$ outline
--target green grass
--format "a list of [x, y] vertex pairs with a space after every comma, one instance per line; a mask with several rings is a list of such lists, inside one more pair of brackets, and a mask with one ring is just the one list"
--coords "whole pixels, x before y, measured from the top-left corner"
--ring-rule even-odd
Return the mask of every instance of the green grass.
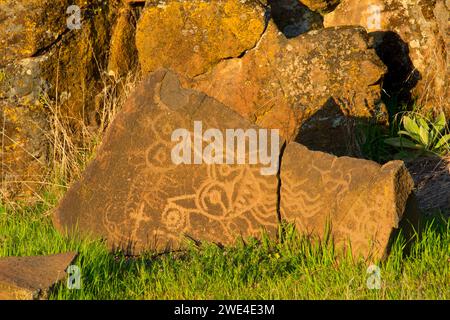
[[233, 247], [222, 249], [214, 245], [206, 245], [200, 248], [193, 246], [184, 252], [155, 256], [148, 254], [139, 258], [129, 258], [117, 253], [111, 255], [101, 241], [67, 239], [56, 232], [47, 213], [49, 208], [45, 204], [11, 211], [0, 207], [0, 257], [50, 254], [76, 250], [80, 255], [74, 263], [80, 267], [82, 274], [82, 289], [69, 291], [65, 283], [58, 284], [51, 293], [50, 299], [450, 299], [449, 281], [450, 277], [450, 224], [448, 220], [437, 217], [429, 221], [423, 234], [408, 253], [404, 252], [402, 236], [396, 238], [390, 257], [380, 265], [381, 271], [381, 290], [369, 290], [366, 286], [368, 265], [361, 261], [352, 261], [351, 257], [335, 259], [332, 246], [315, 244], [299, 238], [292, 230], [285, 233], [285, 240], [281, 243], [267, 240], [242, 242]]

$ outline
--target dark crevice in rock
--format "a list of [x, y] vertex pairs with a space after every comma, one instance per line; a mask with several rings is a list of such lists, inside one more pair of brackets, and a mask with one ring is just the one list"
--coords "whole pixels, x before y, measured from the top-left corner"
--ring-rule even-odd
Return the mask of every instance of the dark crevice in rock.
[[279, 165], [277, 175], [278, 184], [277, 189], [277, 202], [276, 207], [278, 223], [281, 225], [282, 221], [281, 206], [281, 190], [282, 186], [281, 171], [282, 159], [288, 142], [285, 141], [281, 147], [280, 149], [279, 160]]
[[[391, 99], [395, 97], [398, 103], [402, 104], [403, 103], [407, 104], [411, 103], [413, 98], [410, 91], [416, 86], [421, 77], [420, 73], [414, 66], [409, 55], [409, 48], [407, 43], [403, 41], [401, 37], [397, 33], [390, 31], [385, 32], [381, 31], [369, 33], [374, 41], [374, 46], [377, 54], [385, 65], [388, 67], [388, 71], [385, 76], [383, 82], [383, 90], [386, 95], [385, 100]], [[396, 55], [392, 53], [396, 51]]]
[[321, 11], [322, 15], [323, 14], [329, 13], [333, 11], [340, 5], [341, 1], [342, 0], [336, 0], [335, 2], [330, 4], [328, 7]]
[[145, 0], [128, 0], [127, 3], [128, 6], [133, 7], [145, 7], [147, 3], [147, 1]]
[[323, 29], [323, 17], [318, 13], [311, 10], [297, 0], [268, 0], [271, 10], [271, 14], [274, 22], [280, 31], [288, 38], [293, 38], [312, 30]]
[[72, 30], [71, 30], [67, 28], [60, 34], [59, 34], [57, 38], [46, 46], [39, 49], [33, 54], [30, 56], [33, 58], [39, 57], [44, 55], [48, 53], [53, 47], [57, 45], [63, 41], [65, 35]]
[[247, 49], [242, 52], [236, 57], [228, 57], [221, 60], [221, 61], [234, 59], [237, 58], [243, 58], [247, 53], [248, 52], [254, 49], [258, 46], [267, 30], [271, 16], [271, 14], [269, 10], [266, 10], [265, 15], [265, 24], [264, 29], [260, 36], [259, 36], [258, 40], [255, 44], [255, 45]]

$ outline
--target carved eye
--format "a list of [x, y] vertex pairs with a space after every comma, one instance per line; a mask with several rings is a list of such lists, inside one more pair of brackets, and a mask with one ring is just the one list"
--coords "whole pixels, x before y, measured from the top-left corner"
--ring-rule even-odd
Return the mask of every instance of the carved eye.
[[200, 190], [199, 195], [199, 204], [201, 209], [205, 212], [212, 215], [218, 216], [222, 216], [226, 215], [230, 208], [230, 202], [227, 194], [227, 190], [225, 190], [224, 186], [218, 183], [210, 183]]
[[219, 204], [221, 201], [221, 193], [217, 190], [212, 190], [209, 195], [209, 198], [212, 204]]

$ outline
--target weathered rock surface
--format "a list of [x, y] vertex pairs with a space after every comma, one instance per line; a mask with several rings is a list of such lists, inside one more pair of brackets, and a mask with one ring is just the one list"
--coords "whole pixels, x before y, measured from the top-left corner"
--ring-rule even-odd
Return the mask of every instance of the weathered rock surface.
[[132, 8], [127, 6], [120, 9], [118, 13], [118, 16], [112, 31], [109, 51], [108, 72], [109, 74], [113, 74], [116, 78], [122, 77], [135, 70], [137, 63], [137, 51], [135, 41], [137, 19], [137, 12]]
[[76, 257], [76, 253], [71, 252], [67, 253], [45, 256], [23, 257], [12, 257], [0, 258], [0, 300], [27, 300], [44, 299], [47, 297], [48, 291], [52, 286], [63, 279], [66, 275], [65, 271], [70, 264]]
[[450, 63], [450, 45], [449, 26], [450, 2], [442, 0], [411, 1], [393, 0], [342, 0], [340, 5], [332, 12], [325, 16], [324, 23], [325, 27], [345, 25], [361, 25], [373, 34], [377, 50], [390, 70], [386, 80], [390, 93], [396, 93], [405, 94], [414, 87], [413, 94], [419, 97], [418, 103], [434, 110], [444, 110], [450, 115], [449, 95]]
[[69, 0], [63, 0], [52, 1], [46, 0], [31, 0], [27, 1], [11, 0], [2, 0], [0, 3], [0, 20], [1, 24], [0, 31], [0, 66], [4, 65], [13, 60], [30, 57], [54, 42], [65, 32], [66, 26], [66, 16], [61, 13], [61, 9], [65, 10], [68, 6]]
[[[3, 199], [27, 198], [42, 187], [41, 183], [47, 174], [50, 135], [51, 121], [69, 122], [73, 132], [72, 141], [77, 141], [76, 132], [80, 132], [81, 122], [87, 126], [96, 126], [95, 98], [103, 87], [102, 72], [107, 70], [106, 65], [109, 48], [111, 29], [121, 3], [117, 0], [87, 3], [80, 0], [74, 2], [81, 8], [82, 28], [71, 30], [67, 28], [66, 8], [73, 2], [38, 0], [28, 1], [2, 0], [0, 4], [0, 36], [1, 50], [5, 53], [0, 55], [0, 114], [3, 124], [0, 178], [2, 182], [0, 193]], [[49, 107], [58, 105], [57, 112]]]
[[[261, 175], [262, 164], [226, 164], [188, 163], [175, 164], [173, 153], [180, 140], [172, 138], [175, 129], [186, 128], [187, 136], [194, 138], [187, 145], [190, 161], [203, 154], [196, 144], [194, 121], [202, 121], [202, 130], [217, 128], [226, 138], [226, 129], [259, 129], [224, 105], [201, 92], [182, 88], [176, 74], [166, 70], [158, 70], [147, 78], [130, 99], [109, 129], [97, 156], [88, 167], [80, 180], [72, 186], [54, 213], [54, 224], [61, 231], [73, 232], [76, 228], [83, 233], [106, 239], [111, 249], [119, 248], [135, 254], [147, 250], [163, 251], [183, 248], [186, 239], [231, 245], [240, 237], [259, 237], [263, 229], [271, 236], [275, 236], [280, 216], [287, 221], [296, 223], [299, 232], [323, 237], [328, 221], [332, 227], [332, 235], [338, 247], [344, 247], [351, 240], [354, 256], [362, 255], [369, 259], [381, 259], [387, 254], [390, 236], [410, 214], [406, 207], [413, 188], [413, 182], [402, 161], [394, 161], [382, 166], [370, 161], [346, 157], [338, 158], [333, 155], [312, 151], [294, 142], [288, 144], [283, 154], [279, 155], [283, 141], [271, 151], [273, 139], [269, 139], [269, 154], [280, 156], [282, 163], [280, 176], [278, 176], [278, 160], [272, 175]], [[213, 140], [204, 136], [203, 151]], [[253, 153], [245, 149], [246, 160]]]
[[292, 38], [312, 30], [323, 29], [323, 17], [318, 13], [311, 10], [297, 0], [269, 0], [268, 3], [270, 6], [270, 14], [273, 21], [281, 32], [288, 38]]
[[333, 9], [339, 4], [341, 0], [298, 0], [312, 10], [322, 12], [320, 13], [325, 13], [332, 10]]
[[18, 193], [25, 197], [29, 197], [37, 189], [41, 187], [37, 182], [44, 175], [47, 159], [48, 146], [45, 141], [49, 128], [46, 115], [40, 99], [42, 92], [46, 88], [46, 84], [41, 75], [40, 65], [45, 58], [25, 58], [0, 70], [0, 115], [3, 124], [1, 132], [2, 138], [2, 148], [0, 154], [1, 167], [0, 172], [1, 183], [0, 190], [0, 196], [4, 199], [11, 199]]
[[276, 169], [273, 175], [261, 175], [259, 164], [244, 165], [232, 164], [174, 164], [171, 156], [173, 148], [178, 142], [170, 139], [175, 129], [184, 128], [192, 132], [194, 121], [202, 121], [203, 129], [216, 128], [222, 131], [235, 128], [247, 129], [256, 128], [244, 119], [215, 100], [199, 92], [181, 89], [177, 78], [172, 72], [161, 70], [153, 74], [140, 86], [110, 127], [95, 160], [87, 168], [81, 180], [72, 186], [56, 210], [54, 216], [54, 223], [59, 230], [72, 230], [77, 226], [83, 232], [107, 239], [109, 246], [136, 253], [146, 249], [155, 250], [176, 249], [184, 245], [185, 237], [230, 245], [239, 237], [259, 236], [263, 229], [273, 236], [277, 230], [277, 184]]
[[426, 213], [434, 213], [438, 211], [448, 216], [450, 215], [450, 159], [446, 158], [442, 159], [438, 157], [423, 157], [406, 162], [407, 167], [413, 178], [415, 185], [415, 192], [417, 196], [417, 201], [421, 210]]
[[399, 226], [401, 220], [410, 218], [413, 224], [417, 224], [415, 212], [405, 212], [408, 199], [412, 193], [413, 181], [402, 161], [392, 161], [382, 166], [374, 162], [346, 157], [337, 157], [320, 152], [311, 151], [298, 143], [291, 143], [286, 146], [281, 165], [281, 217], [289, 222], [295, 222], [297, 230], [304, 234], [323, 239], [328, 232], [337, 247], [346, 250], [351, 249], [354, 256], [362, 256], [370, 260], [375, 260], [384, 258], [388, 252], [390, 237]]
[[[318, 149], [345, 154], [344, 148], [352, 133], [347, 133], [345, 127], [346, 119], [356, 118], [382, 122], [387, 119], [387, 111], [381, 101], [381, 84], [386, 68], [368, 43], [368, 36], [363, 28], [346, 27], [322, 29], [308, 32], [292, 39], [288, 39], [278, 31], [274, 24], [270, 24], [256, 47], [245, 54], [242, 58], [230, 59], [221, 62], [208, 73], [195, 78], [193, 87], [213, 97], [261, 127], [280, 129], [284, 137], [290, 141], [295, 140], [299, 134], [300, 141]], [[326, 135], [335, 140], [330, 144], [328, 140], [309, 139], [309, 133], [317, 136]], [[343, 134], [333, 134], [330, 128]]]
[[150, 2], [142, 14], [137, 26], [136, 43], [139, 54], [139, 60], [144, 74], [162, 67], [168, 68], [188, 77], [193, 77], [203, 73], [222, 60], [240, 56], [247, 50], [253, 48], [264, 31], [266, 24], [266, 15], [265, 10], [257, 0], [247, 0], [243, 1], [231, 0], [213, 0], [209, 1], [199, 0], [187, 1], [173, 0], [166, 3]]

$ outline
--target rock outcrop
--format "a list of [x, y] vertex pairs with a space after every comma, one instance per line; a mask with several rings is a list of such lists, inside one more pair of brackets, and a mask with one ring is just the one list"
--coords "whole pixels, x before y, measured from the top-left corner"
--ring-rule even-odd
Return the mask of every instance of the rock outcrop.
[[195, 78], [193, 88], [204, 92], [220, 101], [254, 123], [262, 127], [280, 129], [284, 137], [289, 141], [297, 140], [313, 148], [339, 154], [352, 154], [347, 145], [354, 133], [347, 130], [347, 120], [358, 119], [382, 123], [387, 120], [387, 111], [381, 100], [381, 84], [386, 68], [368, 43], [368, 37], [363, 28], [346, 27], [322, 29], [308, 32], [290, 40], [279, 32], [274, 24], [270, 24], [256, 47], [246, 53], [243, 57], [222, 61], [208, 73]]
[[449, 86], [450, 72], [450, 45], [449, 26], [450, 2], [442, 0], [419, 1], [385, 0], [342, 0], [338, 7], [332, 12], [325, 16], [324, 23], [326, 27], [345, 25], [362, 25], [374, 36], [377, 51], [390, 70], [385, 81], [389, 94], [399, 94], [402, 99], [407, 99], [409, 91], [418, 98], [418, 105], [423, 105], [428, 109], [437, 111], [444, 110], [450, 116], [450, 90]]
[[[338, 158], [328, 154], [312, 151], [294, 142], [288, 144], [285, 151], [281, 153], [283, 141], [272, 135], [273, 131], [256, 127], [218, 101], [198, 91], [182, 88], [176, 74], [166, 70], [159, 70], [149, 76], [136, 91], [109, 129], [95, 160], [88, 166], [81, 179], [71, 187], [54, 213], [54, 224], [61, 232], [79, 232], [106, 239], [110, 247], [136, 254], [146, 250], [161, 252], [185, 247], [187, 239], [230, 245], [240, 238], [259, 237], [264, 230], [272, 237], [276, 236], [279, 218], [295, 223], [302, 234], [322, 236], [328, 221], [332, 227], [332, 235], [339, 247], [351, 240], [353, 255], [373, 259], [382, 259], [388, 250], [390, 237], [399, 227], [400, 220], [408, 216], [406, 205], [414, 183], [400, 160], [382, 166], [370, 161], [346, 157]], [[238, 142], [229, 149], [228, 133], [229, 129], [240, 130], [244, 138], [241, 150]], [[271, 166], [262, 160], [271, 156]], [[210, 156], [215, 159], [214, 163], [204, 162]], [[278, 176], [279, 158], [282, 163], [281, 172]], [[231, 153], [232, 162], [223, 161]], [[182, 152], [184, 161], [177, 160]], [[257, 154], [259, 160], [250, 161]], [[260, 132], [266, 132], [266, 141]], [[198, 130], [204, 133], [199, 139]], [[236, 157], [242, 157], [243, 161], [238, 162]]]
[[[241, 237], [259, 237], [264, 229], [274, 238], [281, 218], [296, 223], [299, 232], [321, 238], [327, 226], [339, 248], [347, 249], [350, 240], [352, 252], [368, 259], [380, 259], [386, 256], [391, 236], [410, 215], [412, 180], [401, 162], [390, 162], [382, 166], [369, 161], [337, 156], [358, 154], [355, 138], [355, 127], [358, 122], [388, 123], [388, 112], [381, 98], [383, 90], [406, 101], [419, 94], [419, 104], [449, 112], [448, 1], [354, 0], [121, 0], [99, 1], [0, 0], [0, 116], [2, 120], [1, 181], [1, 200], [35, 193], [48, 170], [53, 140], [70, 139], [70, 146], [76, 150], [77, 138], [98, 124], [100, 101], [107, 96], [108, 81], [118, 81], [139, 66], [145, 80], [110, 127], [98, 154], [79, 181], [72, 186], [54, 213], [54, 223], [60, 231], [74, 231], [76, 226], [84, 233], [107, 239], [110, 247], [137, 253], [147, 250], [161, 251], [183, 247], [185, 239], [231, 244]], [[265, 159], [264, 166], [255, 160], [250, 163], [196, 163], [205, 154], [194, 147], [208, 143], [209, 160], [229, 156], [221, 148], [228, 129], [241, 129], [250, 147], [253, 134], [280, 131], [279, 145], [271, 141], [266, 154], [245, 150], [243, 159]], [[66, 9], [71, 5], [79, 5], [82, 28], [69, 28]], [[195, 150], [180, 164], [173, 160], [173, 149], [183, 153], [193, 145]], [[208, 134], [195, 141], [196, 126], [201, 123]], [[271, 175], [261, 174], [274, 164]], [[69, 130], [61, 131], [62, 118]]]
[[[354, 134], [348, 122], [363, 120], [386, 123], [388, 113], [381, 100], [381, 87], [386, 68], [369, 44], [368, 37], [363, 28], [348, 27], [313, 30], [322, 27], [321, 17], [294, 0], [268, 1], [274, 21], [267, 22], [267, 13], [256, 1], [213, 1], [207, 2], [199, 1], [170, 1], [164, 4], [151, 3], [144, 11], [138, 24], [136, 40], [140, 61], [144, 75], [162, 66], [171, 69], [187, 78], [195, 80], [192, 88], [203, 92], [228, 106], [253, 123], [263, 127], [280, 129], [283, 136], [290, 141], [297, 139], [312, 148], [339, 154], [354, 154], [350, 142]], [[315, 9], [333, 1], [321, 1]], [[204, 16], [211, 16], [213, 23], [207, 23]], [[168, 37], [160, 37], [165, 32]]]
[[[48, 142], [53, 140], [52, 124], [68, 121], [72, 130], [70, 138], [76, 142], [81, 134], [81, 126], [96, 126], [96, 113], [95, 98], [102, 90], [104, 86], [103, 80], [107, 65], [112, 27], [115, 23], [118, 10], [123, 4], [118, 0], [104, 2], [96, 1], [91, 2], [60, 0], [56, 1], [40, 0], [25, 1], [3, 0], [0, 4], [0, 40], [2, 53], [0, 57], [0, 116], [2, 120], [1, 185], [0, 189], [2, 198], [7, 199], [29, 197], [42, 187], [41, 182], [45, 180], [50, 162], [51, 147]], [[81, 22], [81, 29], [69, 29], [68, 24], [69, 15], [65, 11], [72, 4], [79, 5]], [[113, 43], [112, 48], [119, 47]], [[126, 63], [124, 58], [120, 63]]]

